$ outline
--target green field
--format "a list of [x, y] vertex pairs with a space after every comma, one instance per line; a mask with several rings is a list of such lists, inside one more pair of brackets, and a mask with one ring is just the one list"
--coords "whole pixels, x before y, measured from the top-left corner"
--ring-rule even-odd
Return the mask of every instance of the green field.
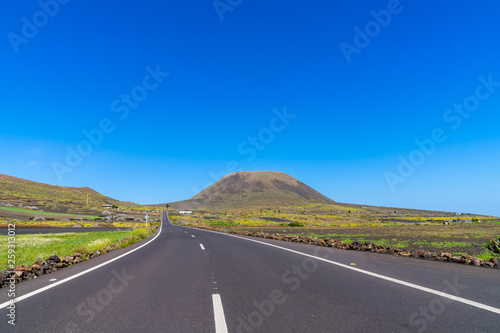
[[[59, 257], [69, 256], [75, 252], [86, 253], [92, 251], [104, 249], [105, 246], [112, 244], [129, 237], [137, 236], [141, 239], [146, 238], [149, 231], [142, 227], [141, 229], [122, 231], [98, 232], [76, 233], [43, 234], [25, 235], [17, 235], [15, 238], [16, 242], [15, 257], [15, 265], [28, 265], [33, 263], [39, 258], [43, 260], [56, 253]], [[7, 248], [8, 240], [8, 236], [0, 236], [0, 269], [6, 268], [8, 263], [8, 252]]]
[[35, 210], [28, 209], [15, 207], [0, 207], [0, 210], [2, 210], [20, 213], [26, 213], [40, 216], [41, 215], [51, 216], [72, 217], [80, 217], [90, 219], [94, 219], [99, 218], [99, 216], [83, 215], [76, 214], [58, 213], [46, 212], [42, 212]]

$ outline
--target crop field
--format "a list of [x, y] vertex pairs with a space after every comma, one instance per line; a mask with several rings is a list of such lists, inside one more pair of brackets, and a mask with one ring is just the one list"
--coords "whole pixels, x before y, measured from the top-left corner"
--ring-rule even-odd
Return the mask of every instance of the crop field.
[[[58, 220], [36, 221], [10, 221], [0, 218], [0, 227], [7, 228], [9, 222], [10, 224], [14, 223], [17, 228], [134, 228], [145, 227], [145, 222], [119, 221], [112, 222], [90, 221], [83, 220], [79, 221]], [[149, 222], [149, 225], [159, 225], [159, 222]], [[69, 231], [72, 229], [68, 229]]]
[[87, 215], [75, 214], [61, 213], [47, 212], [43, 212], [36, 210], [14, 207], [6, 207], [0, 206], [0, 210], [19, 213], [32, 214], [36, 216], [53, 216], [70, 217], [74, 218], [79, 217], [87, 219], [94, 219], [101, 218], [98, 216]]
[[444, 252], [456, 255], [467, 254], [486, 259], [496, 255], [489, 252], [485, 247], [486, 243], [500, 236], [500, 218], [496, 217], [465, 214], [442, 213], [441, 215], [424, 212], [420, 215], [394, 210], [376, 211], [368, 209], [348, 207], [333, 205], [307, 205], [265, 209], [254, 211], [250, 210], [207, 212], [202, 212], [186, 215], [179, 215], [171, 216], [171, 220], [176, 224], [200, 227], [228, 228], [288, 235], [298, 235], [322, 238], [330, 238], [349, 242], [358, 241], [363, 242], [368, 241], [376, 244], [395, 247], [415, 251], [420, 250], [434, 252]]
[[220, 211], [201, 212], [185, 215], [173, 214], [172, 219], [182, 224], [197, 226], [210, 226], [216, 224], [238, 227], [267, 226], [271, 227], [292, 225], [301, 225], [305, 227], [325, 227], [329, 228], [346, 227], [372, 227], [406, 225], [442, 225], [446, 223], [456, 224], [479, 223], [484, 224], [500, 222], [500, 218], [496, 217], [464, 214], [443, 213], [439, 216], [427, 214], [418, 216], [395, 210], [391, 211], [380, 211], [334, 205], [310, 205], [304, 206], [293, 206], [281, 208], [272, 208], [257, 210]]

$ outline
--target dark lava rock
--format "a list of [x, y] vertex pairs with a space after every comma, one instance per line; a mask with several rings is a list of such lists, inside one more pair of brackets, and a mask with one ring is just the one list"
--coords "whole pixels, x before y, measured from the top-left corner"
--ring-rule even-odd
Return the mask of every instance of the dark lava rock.
[[55, 263], [59, 263], [61, 262], [60, 258], [56, 255], [54, 255], [50, 256], [48, 259], [47, 257], [47, 261], [54, 261]]

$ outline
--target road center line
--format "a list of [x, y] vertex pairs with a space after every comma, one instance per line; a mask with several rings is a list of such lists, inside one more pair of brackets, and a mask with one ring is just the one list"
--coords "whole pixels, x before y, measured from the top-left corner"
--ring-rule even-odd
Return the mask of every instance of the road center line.
[[440, 296], [441, 297], [446, 298], [465, 304], [481, 309], [495, 313], [500, 315], [500, 309], [484, 304], [446, 293], [436, 290], [415, 284], [368, 271], [323, 258], [290, 249], [276, 245], [252, 239], [224, 233], [216, 232], [210, 230], [200, 229], [196, 229], [199, 230], [220, 234], [253, 242], [276, 248], [311, 258], [358, 272], [364, 274], [415, 289]]
[[201, 249], [204, 250], [205, 250], [205, 246], [204, 248], [203, 244], [200, 244]]
[[[163, 220], [160, 226], [160, 229], [155, 237], [146, 243], [140, 246], [125, 253], [98, 265], [90, 268], [86, 270], [64, 279], [39, 289], [33, 291], [29, 293], [16, 298], [15, 299], [15, 304], [23, 300], [50, 289], [88, 273], [109, 264], [126, 256], [140, 249], [154, 241], [162, 232]], [[0, 304], [0, 309], [6, 308], [12, 302], [10, 301]]]
[[212, 297], [213, 300], [214, 316], [215, 323], [216, 333], [227, 333], [228, 331], [224, 313], [221, 298], [219, 294], [213, 294]]

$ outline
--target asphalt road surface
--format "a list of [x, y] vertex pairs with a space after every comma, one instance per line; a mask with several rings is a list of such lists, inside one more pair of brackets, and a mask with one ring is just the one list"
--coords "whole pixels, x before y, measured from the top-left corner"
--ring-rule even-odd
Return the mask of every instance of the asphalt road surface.
[[[9, 288], [2, 288], [0, 298], [0, 332], [307, 332], [500, 332], [500, 271], [448, 263], [439, 263], [388, 255], [322, 248], [300, 244], [235, 236], [171, 225], [165, 215], [162, 229], [155, 237], [48, 275], [16, 285], [17, 301], [13, 310], [9, 302]], [[9, 324], [13, 313], [16, 326]]]

